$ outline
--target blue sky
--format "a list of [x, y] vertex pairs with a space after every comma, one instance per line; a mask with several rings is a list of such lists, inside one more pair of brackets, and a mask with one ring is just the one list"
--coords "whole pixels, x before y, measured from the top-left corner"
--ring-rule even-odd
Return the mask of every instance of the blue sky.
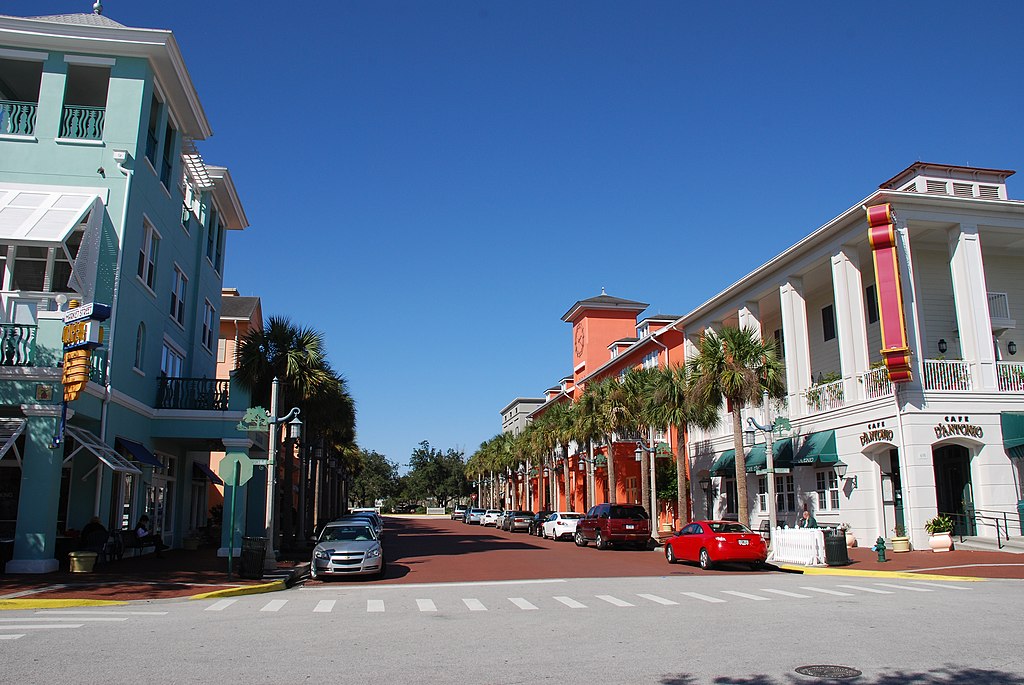
[[[403, 464], [419, 441], [471, 451], [501, 429], [499, 410], [516, 396], [537, 396], [572, 370], [570, 330], [559, 318], [575, 301], [601, 293], [652, 303], [648, 313], [683, 314], [861, 199], [915, 160], [1014, 169], [1024, 166], [1022, 88], [1024, 2], [967, 3], [669, 2], [224, 2], [107, 0], [104, 14], [126, 25], [173, 29], [216, 135], [199, 146], [208, 163], [230, 167], [252, 226], [229, 239], [225, 284], [262, 299], [265, 315], [284, 315], [325, 332], [332, 364], [346, 376], [358, 407], [358, 442]], [[31, 15], [91, 11], [89, 1], [3, 1], [0, 13]], [[1010, 197], [1023, 198], [1020, 181], [1012, 177]]]

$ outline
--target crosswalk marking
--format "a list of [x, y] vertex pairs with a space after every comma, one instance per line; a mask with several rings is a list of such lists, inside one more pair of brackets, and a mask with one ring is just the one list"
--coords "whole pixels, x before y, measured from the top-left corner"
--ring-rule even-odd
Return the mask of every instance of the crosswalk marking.
[[0, 640], [13, 640], [18, 639], [24, 636], [26, 634], [6, 634], [0, 635]]
[[260, 609], [261, 612], [277, 612], [287, 604], [288, 600], [270, 600], [265, 606]]
[[922, 581], [913, 581], [914, 585], [919, 585], [946, 589], [963, 590], [970, 590], [971, 588], [951, 584], [947, 583], [934, 583]]
[[752, 594], [736, 591], [726, 590], [721, 591], [721, 592], [746, 599], [757, 601], [770, 601], [770, 598]]
[[596, 597], [601, 600], [618, 607], [631, 607], [635, 605], [625, 601], [609, 595], [597, 595]]
[[682, 592], [681, 594], [692, 598], [711, 603], [723, 603], [727, 601], [720, 598], [713, 597], [699, 593], [693, 592]]
[[525, 599], [516, 597], [517, 598], [508, 598], [514, 605], [523, 610], [535, 610], [539, 607], [537, 607]]
[[917, 592], [934, 592], [931, 589], [914, 587], [907, 585], [900, 585], [885, 583], [875, 583], [877, 586]]
[[809, 598], [811, 596], [787, 591], [784, 590], [770, 589], [763, 588], [761, 591], [775, 594], [787, 597], [796, 598]]
[[849, 593], [833, 590], [822, 588], [806, 586], [802, 586], [801, 589], [835, 596], [851, 597], [853, 595]]
[[416, 601], [418, 608], [420, 612], [436, 612], [437, 610], [435, 603], [429, 599], [417, 599]]
[[467, 607], [471, 611], [487, 611], [487, 609], [480, 600], [473, 598], [464, 598], [462, 601]]
[[884, 590], [880, 590], [873, 588], [855, 585], [837, 585], [840, 587], [876, 594], [893, 594], [892, 592]]
[[385, 605], [383, 600], [378, 600], [372, 599], [367, 601], [367, 607], [366, 609], [368, 613], [380, 613], [385, 611]]
[[222, 611], [239, 600], [232, 598], [230, 599], [222, 599], [207, 607], [206, 607], [205, 611]]
[[650, 594], [638, 594], [637, 596], [659, 604], [666, 605], [678, 605], [678, 602], [664, 598], [656, 595]]
[[73, 617], [63, 617], [55, 616], [51, 617], [39, 616], [16, 618], [0, 618], [0, 623], [15, 622], [22, 622], [26, 621], [31, 622], [62, 621], [102, 622], [116, 622], [127, 621], [127, 618], [109, 617], [85, 617], [81, 616]]
[[84, 624], [68, 624], [45, 624], [15, 625], [0, 625], [0, 630], [32, 630], [55, 629], [68, 629], [81, 628]]
[[569, 597], [565, 596], [556, 596], [552, 598], [570, 608], [577, 609], [587, 608], [585, 605]]
[[313, 611], [316, 613], [328, 613], [332, 612], [334, 607], [336, 603], [336, 600], [320, 600], [317, 604]]

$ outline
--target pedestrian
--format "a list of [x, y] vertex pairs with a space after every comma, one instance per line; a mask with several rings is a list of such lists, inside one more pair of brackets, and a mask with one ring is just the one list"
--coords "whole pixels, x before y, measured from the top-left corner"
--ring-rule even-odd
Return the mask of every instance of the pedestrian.
[[801, 518], [797, 521], [797, 528], [812, 529], [818, 528], [818, 524], [815, 518], [811, 514], [805, 505]]
[[84, 551], [91, 551], [101, 555], [109, 537], [109, 532], [102, 524], [98, 516], [93, 516], [91, 519], [83, 528], [80, 535], [80, 549]]
[[143, 514], [140, 518], [135, 528], [135, 534], [139, 544], [143, 547], [150, 544], [154, 545], [156, 552], [156, 558], [163, 558], [162, 551], [168, 548], [163, 542], [160, 536], [152, 533], [149, 527], [150, 521], [148, 515]]

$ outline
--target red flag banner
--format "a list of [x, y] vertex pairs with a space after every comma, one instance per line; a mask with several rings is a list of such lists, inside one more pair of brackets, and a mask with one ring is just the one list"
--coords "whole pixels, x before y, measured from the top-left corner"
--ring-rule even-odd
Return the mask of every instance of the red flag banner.
[[874, 265], [882, 346], [881, 353], [892, 383], [903, 383], [912, 381], [911, 363], [904, 314], [900, 275], [895, 236], [895, 218], [890, 203], [867, 207], [868, 235]]

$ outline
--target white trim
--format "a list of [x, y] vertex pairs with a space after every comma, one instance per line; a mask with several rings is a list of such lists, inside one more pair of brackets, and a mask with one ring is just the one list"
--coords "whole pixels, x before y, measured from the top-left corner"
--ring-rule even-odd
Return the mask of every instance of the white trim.
[[584, 361], [574, 367], [573, 372], [577, 373], [581, 370], [586, 367], [586, 361]]
[[0, 140], [4, 140], [18, 142], [33, 142], [37, 144], [38, 140], [35, 136], [29, 135], [1, 134], [0, 135]]
[[103, 140], [80, 139], [66, 138], [61, 138], [59, 137], [54, 139], [55, 144], [70, 145], [75, 145], [89, 147], [105, 147], [105, 144]]
[[89, 66], [100, 66], [113, 67], [116, 63], [116, 59], [112, 58], [70, 54], [64, 54], [64, 63], [71, 64]]
[[115, 472], [131, 473], [142, 476], [141, 470], [111, 447], [100, 441], [98, 437], [84, 429], [68, 425], [65, 430], [67, 434], [76, 440], [80, 446], [90, 452]]
[[6, 48], [0, 48], [0, 58], [4, 58], [24, 61], [43, 62], [48, 59], [50, 53], [36, 51], [18, 50]]

